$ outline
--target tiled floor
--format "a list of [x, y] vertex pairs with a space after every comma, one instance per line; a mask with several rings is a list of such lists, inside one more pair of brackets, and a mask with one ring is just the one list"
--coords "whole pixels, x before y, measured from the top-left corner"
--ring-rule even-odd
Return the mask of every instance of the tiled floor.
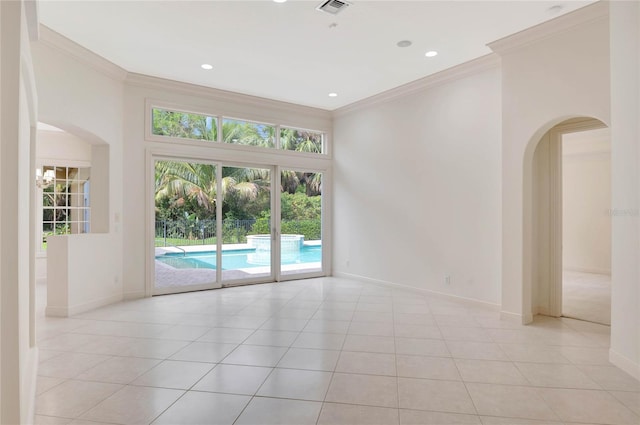
[[586, 273], [565, 270], [563, 273], [563, 302], [562, 311], [564, 316], [603, 324], [610, 325], [611, 321], [611, 276], [602, 274]]
[[258, 285], [160, 297], [122, 303], [68, 319], [41, 318], [38, 324], [41, 359], [37, 401], [37, 424], [347, 424], [607, 424], [640, 424], [640, 383], [608, 363], [609, 327], [568, 319], [540, 318], [530, 327], [499, 320], [497, 312], [427, 295], [336, 278], [326, 278], [276, 284]]

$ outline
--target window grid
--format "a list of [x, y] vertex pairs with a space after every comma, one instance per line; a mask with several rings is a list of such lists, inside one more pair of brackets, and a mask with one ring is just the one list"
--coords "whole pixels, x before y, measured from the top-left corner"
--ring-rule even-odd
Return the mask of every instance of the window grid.
[[88, 233], [90, 228], [89, 179], [89, 168], [84, 168], [60, 166], [43, 166], [41, 175], [48, 176], [48, 179], [40, 181], [42, 188], [42, 248], [46, 250], [46, 240], [48, 236], [57, 235]]

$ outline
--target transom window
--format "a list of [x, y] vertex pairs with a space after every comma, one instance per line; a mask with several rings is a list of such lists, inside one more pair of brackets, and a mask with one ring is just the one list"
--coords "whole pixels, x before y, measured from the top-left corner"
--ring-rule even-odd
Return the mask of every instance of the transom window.
[[152, 107], [151, 112], [152, 135], [200, 141], [210, 141], [228, 144], [249, 146], [315, 154], [326, 154], [326, 147], [325, 134], [320, 131], [296, 128], [227, 117], [216, 116]]

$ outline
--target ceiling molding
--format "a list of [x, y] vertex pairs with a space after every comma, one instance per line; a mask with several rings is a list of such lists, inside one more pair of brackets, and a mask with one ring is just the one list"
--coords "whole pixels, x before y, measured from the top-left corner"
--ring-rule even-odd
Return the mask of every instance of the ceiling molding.
[[105, 75], [118, 81], [122, 81], [126, 78], [127, 74], [126, 70], [74, 42], [44, 25], [40, 24], [40, 37], [38, 41], [61, 52], [70, 56], [80, 62]]
[[334, 117], [348, 114], [376, 105], [384, 103], [422, 91], [436, 87], [475, 74], [491, 69], [500, 67], [500, 57], [493, 53], [481, 57], [453, 67], [422, 78], [386, 91], [337, 109], [333, 111]]
[[604, 19], [608, 19], [609, 11], [609, 6], [608, 2], [602, 0], [587, 6], [548, 21], [487, 44], [487, 46], [500, 55], [504, 55], [540, 41], [567, 31], [577, 26], [588, 24]]
[[302, 115], [313, 117], [319, 117], [330, 120], [331, 118], [331, 112], [325, 109], [317, 108], [281, 101], [203, 86], [134, 73], [128, 73], [125, 80], [125, 84], [140, 87], [159, 90], [169, 90], [178, 93], [206, 99], [213, 99], [243, 105], [252, 105], [281, 112], [292, 112], [299, 116]]

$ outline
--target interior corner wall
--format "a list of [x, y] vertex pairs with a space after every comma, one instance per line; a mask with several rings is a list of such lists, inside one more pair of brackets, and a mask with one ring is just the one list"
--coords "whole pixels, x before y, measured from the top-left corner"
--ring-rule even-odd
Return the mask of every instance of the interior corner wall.
[[[113, 274], [117, 283], [110, 295], [122, 297], [122, 236], [117, 221], [123, 209], [122, 199], [123, 159], [123, 82], [99, 71], [99, 67], [92, 66], [91, 61], [101, 60], [92, 58], [80, 60], [56, 45], [54, 41], [43, 39], [32, 44], [32, 49], [35, 75], [39, 99], [39, 117], [40, 121], [56, 126], [74, 135], [91, 144], [92, 161], [95, 162], [97, 175], [102, 177], [100, 185], [92, 185], [92, 226], [96, 217], [100, 226], [91, 228], [98, 232], [108, 232], [112, 234], [108, 239], [113, 245], [110, 252], [114, 257], [108, 261], [114, 266]], [[101, 189], [107, 192], [101, 200], [98, 193]], [[96, 281], [86, 283], [97, 285]]]
[[640, 380], [640, 122], [638, 118], [640, 114], [640, 4], [636, 2], [612, 1], [610, 5], [611, 49], [611, 132], [612, 154], [612, 256], [612, 304], [610, 361]]
[[[500, 203], [501, 125], [500, 70], [496, 67], [391, 100], [338, 114], [334, 118], [334, 273], [380, 281], [496, 304], [500, 301]], [[445, 282], [445, 276], [450, 276], [450, 285]]]
[[[532, 319], [532, 215], [532, 158], [537, 144], [545, 133], [555, 125], [569, 118], [582, 116], [595, 118], [609, 124], [609, 21], [604, 13], [601, 18], [590, 21], [511, 50], [501, 52], [502, 62], [502, 283], [502, 309], [505, 314], [518, 317], [525, 323]], [[544, 26], [540, 26], [534, 30], [538, 31]]]

